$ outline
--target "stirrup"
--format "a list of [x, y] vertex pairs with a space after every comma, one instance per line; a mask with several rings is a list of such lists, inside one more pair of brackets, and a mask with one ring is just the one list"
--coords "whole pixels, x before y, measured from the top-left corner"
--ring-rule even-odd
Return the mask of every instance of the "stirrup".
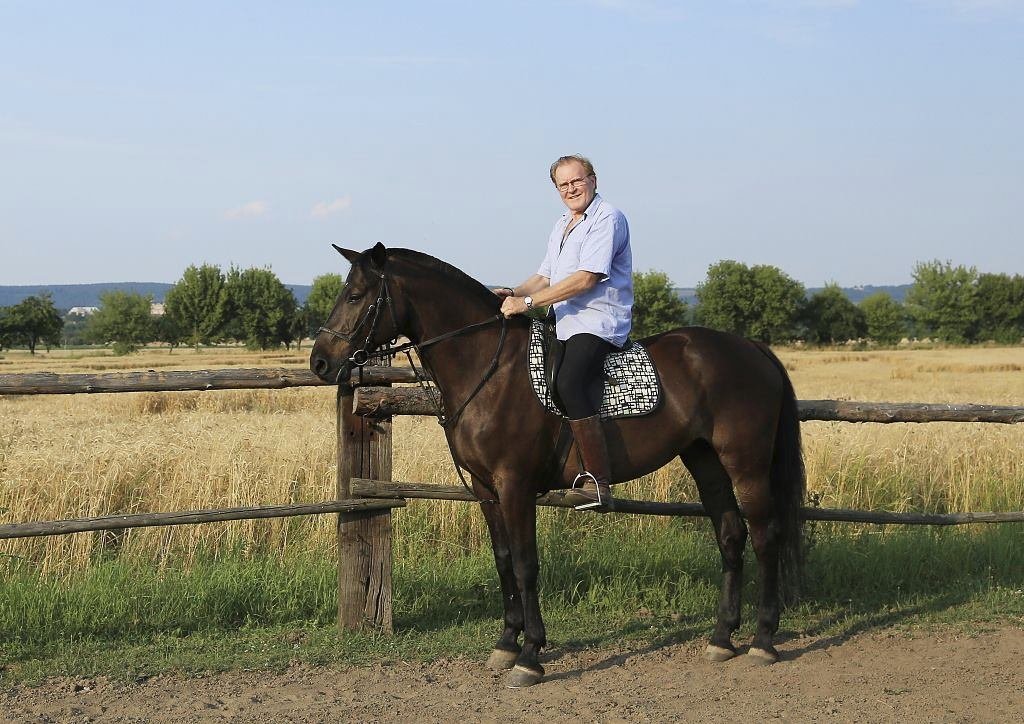
[[608, 503], [602, 499], [601, 492], [601, 487], [594, 475], [585, 470], [576, 476], [570, 489], [571, 492], [577, 489], [580, 495], [584, 495], [581, 490], [582, 486], [577, 486], [581, 478], [588, 478], [593, 482], [597, 500], [579, 504], [572, 507], [576, 510], [584, 510], [592, 508], [603, 507]]

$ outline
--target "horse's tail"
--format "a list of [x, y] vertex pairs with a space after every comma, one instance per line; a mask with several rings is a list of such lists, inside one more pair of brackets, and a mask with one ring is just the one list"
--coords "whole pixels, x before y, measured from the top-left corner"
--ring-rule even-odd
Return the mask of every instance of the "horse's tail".
[[784, 600], [791, 603], [799, 597], [803, 573], [803, 519], [801, 512], [806, 493], [806, 483], [797, 400], [791, 380], [781, 360], [764, 343], [754, 342], [779, 370], [784, 387], [775, 439], [773, 457], [770, 473], [770, 483], [778, 517], [781, 522], [781, 532], [779, 563], [780, 584]]

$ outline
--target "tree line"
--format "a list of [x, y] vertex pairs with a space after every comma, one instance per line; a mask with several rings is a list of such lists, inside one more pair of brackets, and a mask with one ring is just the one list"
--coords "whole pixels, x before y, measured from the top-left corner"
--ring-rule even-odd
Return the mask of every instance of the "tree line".
[[233, 267], [225, 272], [215, 265], [189, 266], [165, 296], [163, 314], [152, 314], [152, 296], [120, 291], [110, 291], [100, 295], [100, 306], [96, 312], [82, 319], [62, 319], [49, 296], [29, 297], [12, 307], [0, 307], [0, 349], [23, 345], [33, 352], [41, 344], [47, 347], [60, 346], [65, 339], [77, 343], [109, 344], [118, 355], [131, 352], [148, 343], [161, 342], [173, 348], [183, 345], [194, 346], [227, 343], [242, 343], [253, 349], [289, 347], [312, 335], [329, 312], [343, 284], [339, 275], [326, 275], [318, 278], [305, 304], [300, 306], [291, 290], [283, 284], [271, 270], [263, 268], [240, 269]]
[[869, 340], [889, 346], [905, 338], [926, 338], [949, 343], [962, 344], [987, 341], [1010, 344], [1020, 343], [1024, 335], [1024, 275], [980, 273], [974, 267], [954, 266], [950, 261], [934, 260], [915, 264], [912, 284], [903, 303], [880, 291], [854, 304], [834, 282], [810, 296], [802, 284], [772, 265], [747, 265], [726, 259], [710, 266], [705, 279], [696, 289], [697, 304], [692, 310], [668, 298], [671, 290], [666, 276], [658, 272], [636, 275], [635, 291], [651, 297], [651, 287], [657, 287], [658, 305], [646, 300], [635, 307], [634, 332], [637, 337], [691, 322], [771, 343], [801, 341], [824, 345]]
[[[834, 344], [863, 339], [890, 346], [905, 337], [933, 339], [958, 344], [987, 341], [1016, 344], [1024, 337], [1024, 276], [982, 273], [973, 268], [936, 260], [915, 264], [912, 286], [903, 303], [880, 291], [854, 305], [834, 282], [812, 295], [799, 283], [777, 267], [724, 260], [711, 265], [696, 291], [697, 303], [692, 308], [677, 295], [667, 274], [657, 271], [634, 273], [634, 312], [632, 337], [639, 338], [691, 323], [724, 330], [773, 344], [801, 340], [814, 344]], [[151, 296], [117, 291], [101, 294], [99, 311], [84, 320], [64, 320], [47, 295], [28, 297], [17, 305], [0, 308], [0, 348], [58, 346], [65, 340], [112, 345], [116, 353], [127, 353], [149, 342], [163, 342], [172, 348], [234, 342], [256, 349], [288, 347], [314, 335], [327, 318], [344, 283], [339, 273], [317, 276], [303, 305], [269, 268], [220, 270], [216, 265], [189, 266], [166, 295], [163, 315], [151, 315]]]

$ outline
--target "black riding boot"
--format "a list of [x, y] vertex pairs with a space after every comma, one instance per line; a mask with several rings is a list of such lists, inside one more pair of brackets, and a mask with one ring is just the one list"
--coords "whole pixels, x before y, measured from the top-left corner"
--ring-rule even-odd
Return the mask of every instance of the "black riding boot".
[[574, 436], [583, 461], [584, 471], [577, 478], [572, 489], [569, 490], [564, 499], [573, 504], [576, 509], [600, 508], [604, 510], [613, 510], [614, 504], [609, 483], [611, 475], [609, 456], [600, 416], [594, 415], [583, 419], [569, 421]]

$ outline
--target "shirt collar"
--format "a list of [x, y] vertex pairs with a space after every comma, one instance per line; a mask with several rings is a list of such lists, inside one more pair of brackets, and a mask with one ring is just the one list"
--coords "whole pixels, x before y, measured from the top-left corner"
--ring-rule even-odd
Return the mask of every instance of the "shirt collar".
[[[595, 192], [595, 194], [590, 205], [584, 210], [583, 217], [584, 220], [588, 219], [590, 215], [596, 211], [602, 200], [599, 194]], [[562, 219], [570, 219], [572, 214], [571, 210], [567, 210], [563, 215]]]

